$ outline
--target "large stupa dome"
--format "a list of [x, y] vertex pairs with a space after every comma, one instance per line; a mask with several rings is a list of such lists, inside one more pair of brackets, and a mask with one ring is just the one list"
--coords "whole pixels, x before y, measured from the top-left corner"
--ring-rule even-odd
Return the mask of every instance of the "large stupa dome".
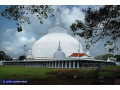
[[62, 51], [65, 53], [66, 57], [69, 57], [71, 54], [79, 52], [78, 51], [80, 47], [80, 53], [84, 53], [84, 51], [82, 45], [74, 38], [68, 34], [67, 33], [67, 29], [61, 26], [61, 23], [59, 14], [59, 10], [57, 10], [56, 20], [55, 22], [55, 26], [51, 28], [48, 30], [48, 34], [44, 36], [37, 41], [35, 43], [32, 48], [32, 54], [35, 60], [36, 59], [52, 59], [54, 54], [56, 51], [58, 47], [58, 43], [60, 40]]

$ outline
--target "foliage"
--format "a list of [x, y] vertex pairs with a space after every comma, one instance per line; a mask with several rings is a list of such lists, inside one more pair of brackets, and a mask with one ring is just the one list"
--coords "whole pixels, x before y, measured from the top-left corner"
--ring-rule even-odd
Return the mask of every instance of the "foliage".
[[19, 57], [19, 60], [24, 60], [26, 57], [23, 55]]
[[4, 60], [4, 56], [0, 54], [0, 60]]
[[3, 55], [1, 52], [0, 56], [0, 60], [10, 61], [9, 60], [11, 61], [13, 59], [5, 53], [3, 51]]
[[24, 5], [9, 5], [11, 6], [7, 6], [5, 10], [1, 13], [2, 16], [10, 20], [14, 20], [18, 22], [15, 24], [19, 27], [17, 27], [18, 32], [21, 32], [22, 31], [22, 27], [21, 24], [25, 23], [25, 22], [29, 24], [31, 23], [30, 19], [29, 14], [33, 14], [37, 16], [35, 17], [39, 18], [37, 19], [40, 20], [40, 24], [43, 24], [42, 18], [43, 20], [44, 18], [47, 19], [50, 13], [51, 18], [53, 16], [55, 16], [51, 13], [53, 12], [53, 8], [51, 6], [47, 5], [26, 5], [28, 6]]
[[96, 56], [95, 59], [102, 60], [107, 60], [109, 56], [109, 58], [114, 57], [114, 55], [112, 54], [106, 54], [104, 55]]
[[110, 59], [111, 58], [120, 58], [120, 55], [107, 54], [104, 55], [96, 56], [95, 59], [100, 60], [107, 60], [109, 56]]
[[[80, 21], [81, 20], [76, 20], [70, 27], [73, 32], [81, 37], [85, 37], [83, 38], [87, 39], [86, 46], [87, 49], [89, 49], [91, 45], [96, 43], [97, 42], [101, 40], [105, 41], [104, 46], [108, 48], [109, 50], [109, 52], [115, 52], [113, 51], [118, 50], [118, 46], [116, 46], [116, 42], [119, 41], [120, 35], [120, 6], [114, 5], [107, 5], [102, 7], [101, 7], [97, 10], [98, 9], [92, 10], [91, 8], [85, 9], [83, 9], [83, 14], [84, 12], [85, 16], [84, 22]], [[77, 32], [79, 31], [81, 30], [81, 32]]]
[[115, 55], [114, 57], [116, 58], [120, 58], [120, 55]]

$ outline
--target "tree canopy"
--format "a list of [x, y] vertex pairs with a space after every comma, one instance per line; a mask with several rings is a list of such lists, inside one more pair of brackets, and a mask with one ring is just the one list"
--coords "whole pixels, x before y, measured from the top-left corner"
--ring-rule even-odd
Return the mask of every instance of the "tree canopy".
[[3, 52], [5, 51], [0, 51], [0, 60], [11, 61], [12, 59], [10, 56], [5, 53]]
[[[116, 42], [119, 42], [120, 36], [120, 6], [114, 5], [105, 5], [107, 6], [103, 6], [98, 9], [90, 9], [92, 8], [83, 9], [83, 14], [84, 12], [85, 17], [84, 21], [77, 20], [73, 23], [72, 24], [70, 27], [74, 34], [80, 35], [79, 36], [84, 38], [87, 39], [86, 46], [87, 49], [89, 49], [92, 44], [94, 44], [100, 40], [102, 40], [106, 43], [104, 43], [105, 49], [108, 45], [109, 46], [111, 47], [108, 47], [110, 53], [111, 52], [115, 52], [113, 51], [118, 50], [118, 45], [117, 47]], [[79, 32], [80, 31], [82, 32]]]
[[23, 60], [27, 58], [23, 55], [21, 56], [19, 56], [19, 60]]
[[1, 15], [6, 18], [10, 20], [15, 20], [16, 22], [18, 32], [22, 31], [22, 27], [21, 24], [25, 23], [25, 22], [29, 24], [31, 23], [30, 19], [29, 14], [35, 14], [38, 19], [39, 21], [40, 19], [40, 24], [44, 24], [43, 23], [42, 19], [44, 18], [47, 19], [50, 13], [50, 17], [54, 16], [52, 13], [54, 9], [50, 6], [48, 5], [9, 5], [11, 6], [7, 6], [4, 11], [1, 12]]

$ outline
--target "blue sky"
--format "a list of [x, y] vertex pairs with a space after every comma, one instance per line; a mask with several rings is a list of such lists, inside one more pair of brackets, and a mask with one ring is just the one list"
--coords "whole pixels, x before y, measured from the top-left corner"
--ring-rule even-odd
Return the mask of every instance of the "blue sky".
[[[47, 34], [47, 30], [54, 25], [54, 21], [55, 17], [51, 18], [50, 17], [47, 19], [43, 19], [44, 24], [41, 25], [35, 16], [36, 15], [29, 15], [32, 22], [30, 25], [26, 24], [26, 23], [22, 25], [23, 29], [23, 31], [21, 32], [17, 32], [17, 29], [16, 22], [12, 20], [9, 20], [5, 18], [0, 15], [0, 51], [4, 51], [7, 54], [14, 58], [18, 58], [19, 56], [24, 54], [24, 45], [26, 45], [26, 52], [29, 48], [30, 50], [32, 46], [35, 42], [36, 41], [43, 36]], [[82, 9], [84, 9], [88, 7], [91, 7], [93, 9], [97, 9], [102, 6], [90, 6], [84, 5], [74, 6], [70, 5], [66, 6], [58, 5], [60, 6], [55, 6], [53, 5], [54, 10], [55, 8], [54, 15], [57, 8], [59, 8], [61, 12], [60, 14], [61, 18], [62, 25], [63, 25], [68, 29], [68, 33], [74, 37], [72, 32], [71, 32], [69, 27], [76, 19], [83, 20], [84, 18], [84, 14], [82, 13]], [[103, 45], [104, 44], [100, 42], [102, 41], [99, 42], [95, 44], [97, 45], [93, 45], [90, 49], [91, 55], [93, 56], [102, 55], [108, 53], [108, 51], [104, 49]], [[0, 13], [4, 10], [6, 6], [0, 6]], [[81, 39], [81, 42], [84, 48], [85, 48], [85, 46], [84, 39]]]

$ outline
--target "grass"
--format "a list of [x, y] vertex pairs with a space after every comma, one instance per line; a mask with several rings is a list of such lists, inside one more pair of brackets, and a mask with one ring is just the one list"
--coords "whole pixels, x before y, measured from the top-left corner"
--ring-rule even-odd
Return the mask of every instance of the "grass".
[[99, 76], [103, 76], [105, 78], [114, 78], [114, 72], [99, 72], [98, 74]]
[[29, 79], [44, 78], [50, 77], [52, 76], [44, 73], [49, 72], [53, 71], [54, 70], [50, 70], [46, 68], [33, 67], [29, 67], [15, 66], [0, 66], [0, 79]]
[[118, 69], [119, 70], [120, 70], [120, 66], [103, 66], [105, 67], [101, 67], [101, 69], [112, 70], [114, 68]]
[[[0, 80], [5, 79], [26, 79], [24, 80], [31, 79], [40, 79], [49, 78], [53, 77], [51, 78], [56, 78], [56, 76], [52, 74], [47, 74], [54, 71], [57, 71], [59, 74], [59, 71], [64, 71], [61, 77], [65, 76], [66, 78], [66, 76], [75, 75], [73, 74], [77, 75], [81, 75], [85, 76], [84, 75], [88, 77], [89, 78], [94, 78], [95, 76], [95, 68], [84, 68], [74, 69], [70, 68], [72, 69], [66, 68], [47, 68], [35, 67], [31, 67], [15, 66], [0, 66]], [[105, 71], [99, 71], [98, 74], [99, 76], [103, 76], [105, 78], [114, 78], [116, 73], [116, 71], [113, 70], [113, 68], [116, 68], [117, 72], [118, 72], [120, 71], [120, 66], [104, 66], [106, 67], [101, 67], [101, 69], [105, 69]], [[69, 70], [77, 70], [77, 72], [72, 72]], [[117, 73], [118, 75], [119, 77], [120, 75], [120, 73], [118, 73]], [[1, 85], [1, 81], [0, 83]], [[67, 72], [68, 71], [70, 72]]]
[[92, 70], [94, 69], [87, 69], [89, 68], [85, 69], [73, 69], [59, 68], [48, 68], [34, 67], [30, 67], [16, 66], [0, 66], [0, 80], [5, 79], [35, 79], [46, 78], [53, 77], [55, 76], [51, 74], [47, 74], [48, 72], [57, 71], [72, 70], [78, 70], [78, 71], [82, 73], [80, 74], [86, 75], [87, 74]]
[[53, 77], [53, 75], [47, 74], [46, 73], [54, 71], [65, 70], [74, 70], [72, 69], [55, 68], [48, 68], [34, 67], [30, 67], [16, 66], [0, 66], [0, 79], [33, 79], [44, 78]]

